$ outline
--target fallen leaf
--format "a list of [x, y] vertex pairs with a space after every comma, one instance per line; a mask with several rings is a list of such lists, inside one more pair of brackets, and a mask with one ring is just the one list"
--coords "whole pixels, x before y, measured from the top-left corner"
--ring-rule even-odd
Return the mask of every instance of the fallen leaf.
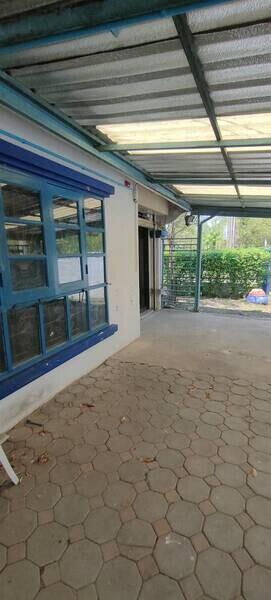
[[42, 453], [38, 458], [37, 458], [35, 462], [39, 464], [46, 464], [49, 460], [49, 458], [47, 452]]

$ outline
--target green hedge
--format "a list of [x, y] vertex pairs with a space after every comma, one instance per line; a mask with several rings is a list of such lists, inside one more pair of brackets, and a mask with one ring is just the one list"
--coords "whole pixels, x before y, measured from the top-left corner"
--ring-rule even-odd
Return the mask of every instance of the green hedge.
[[[254, 248], [247, 248], [245, 249], [231, 249], [204, 251], [202, 255], [202, 277], [201, 294], [204, 297], [237, 298], [244, 296], [252, 287], [262, 287], [270, 258], [270, 253], [264, 249]], [[196, 257], [196, 251], [183, 251], [175, 250], [174, 254], [174, 258], [170, 258], [168, 248], [164, 256], [164, 286], [175, 290], [175, 295], [188, 296], [193, 295], [195, 283]], [[174, 265], [170, 269], [170, 263]]]

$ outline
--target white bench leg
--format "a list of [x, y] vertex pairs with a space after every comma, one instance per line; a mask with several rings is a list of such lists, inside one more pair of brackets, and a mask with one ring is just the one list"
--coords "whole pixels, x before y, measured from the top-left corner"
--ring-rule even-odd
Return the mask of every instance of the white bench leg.
[[16, 474], [11, 465], [1, 445], [0, 446], [0, 463], [2, 464], [5, 471], [13, 483], [16, 485], [19, 483], [19, 479]]

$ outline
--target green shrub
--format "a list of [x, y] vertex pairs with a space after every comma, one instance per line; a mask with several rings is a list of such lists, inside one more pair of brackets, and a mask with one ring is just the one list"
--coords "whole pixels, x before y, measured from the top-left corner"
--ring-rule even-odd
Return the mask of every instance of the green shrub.
[[[201, 294], [204, 297], [237, 298], [242, 297], [254, 287], [262, 287], [270, 258], [270, 253], [264, 249], [254, 248], [246, 248], [242, 249], [229, 249], [204, 251], [202, 255]], [[170, 257], [168, 249], [164, 253], [164, 286], [176, 290], [176, 295], [189, 296], [194, 294], [196, 265], [196, 251], [187, 251], [175, 250], [173, 257]]]

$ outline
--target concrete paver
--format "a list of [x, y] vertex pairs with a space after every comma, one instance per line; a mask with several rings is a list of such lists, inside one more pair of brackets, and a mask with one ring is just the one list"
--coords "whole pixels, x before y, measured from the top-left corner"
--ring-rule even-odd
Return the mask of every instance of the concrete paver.
[[271, 384], [262, 381], [249, 383], [244, 378], [218, 375], [210, 370], [206, 373], [122, 360], [117, 356], [59, 394], [35, 413], [32, 420], [40, 423], [39, 427], [23, 422], [13, 429], [6, 450], [22, 479], [19, 486], [10, 486], [0, 470], [0, 589], [4, 600], [178, 600], [264, 600], [270, 596], [271, 578]]

